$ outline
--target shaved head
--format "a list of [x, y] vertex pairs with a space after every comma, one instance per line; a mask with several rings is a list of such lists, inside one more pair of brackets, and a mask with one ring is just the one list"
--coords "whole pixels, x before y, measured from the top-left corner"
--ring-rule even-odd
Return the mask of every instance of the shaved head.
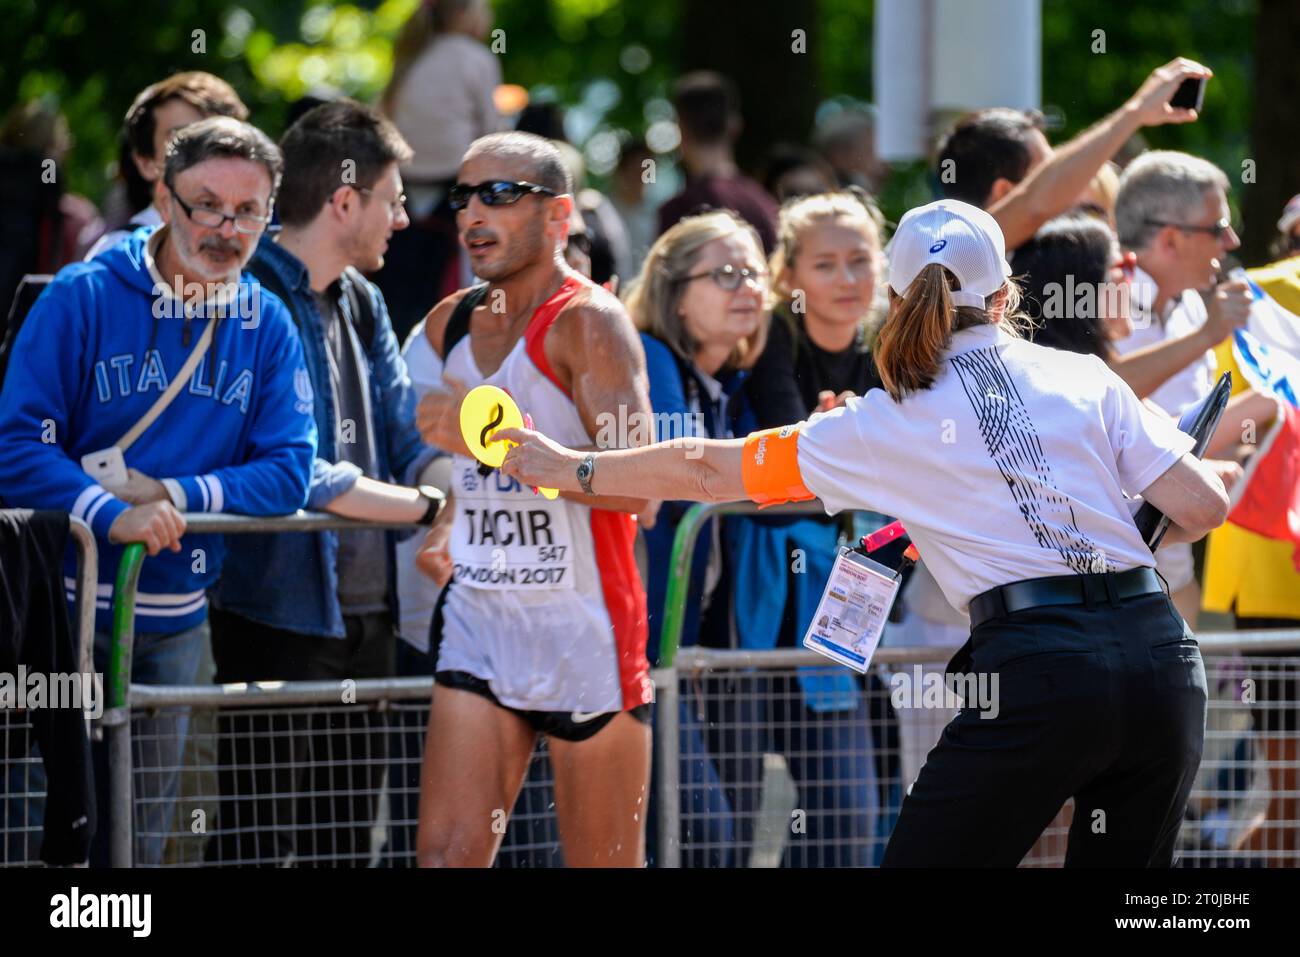
[[479, 157], [487, 156], [504, 161], [517, 170], [520, 178], [548, 188], [559, 194], [572, 193], [572, 181], [559, 150], [548, 139], [532, 134], [513, 131], [487, 135], [474, 141], [462, 159], [462, 166]]

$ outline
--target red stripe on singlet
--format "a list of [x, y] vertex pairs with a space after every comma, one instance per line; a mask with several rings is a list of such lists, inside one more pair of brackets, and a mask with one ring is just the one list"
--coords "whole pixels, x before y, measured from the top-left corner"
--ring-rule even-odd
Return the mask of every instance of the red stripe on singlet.
[[[632, 515], [600, 509], [590, 509], [590, 525], [595, 551], [595, 565], [600, 578], [603, 597], [612, 627], [624, 710], [650, 702], [653, 696], [646, 653], [648, 622], [645, 592], [635, 560], [636, 519]], [[525, 350], [536, 368], [572, 402], [572, 394], [559, 380], [545, 354], [544, 337], [564, 306], [589, 282], [570, 275], [552, 297], [536, 310], [525, 332]]]
[[596, 563], [606, 607], [612, 624], [624, 711], [653, 700], [646, 650], [648, 629], [646, 597], [635, 559], [636, 518], [632, 515], [601, 509], [591, 509], [591, 530], [596, 552]]
[[536, 309], [524, 333], [526, 352], [537, 369], [549, 380], [568, 398], [572, 401], [572, 395], [559, 380], [545, 354], [544, 345], [545, 336], [563, 308], [577, 292], [583, 288], [583, 281], [575, 276], [569, 276], [552, 296]]

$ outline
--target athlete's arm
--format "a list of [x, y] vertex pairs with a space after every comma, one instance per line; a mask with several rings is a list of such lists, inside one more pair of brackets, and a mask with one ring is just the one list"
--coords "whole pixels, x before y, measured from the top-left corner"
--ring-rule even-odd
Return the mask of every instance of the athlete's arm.
[[[599, 441], [610, 434], [610, 423], [652, 421], [644, 354], [635, 328], [618, 300], [603, 290], [595, 289], [588, 296], [566, 308], [547, 334], [544, 346], [547, 358], [562, 383], [567, 383], [585, 430]], [[662, 498], [634, 485], [617, 490], [598, 491], [594, 496], [584, 493], [575, 481], [574, 487], [546, 485], [570, 492], [565, 497], [592, 507], [637, 514], [648, 509], [652, 500]], [[641, 439], [641, 434], [650, 431], [632, 428], [629, 435], [612, 435], [616, 447]]]

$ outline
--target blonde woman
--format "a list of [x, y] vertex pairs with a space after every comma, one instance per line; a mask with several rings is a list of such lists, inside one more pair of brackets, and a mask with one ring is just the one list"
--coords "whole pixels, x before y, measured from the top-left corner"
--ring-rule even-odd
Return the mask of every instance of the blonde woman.
[[[860, 395], [880, 385], [869, 348], [882, 259], [878, 212], [864, 191], [846, 190], [813, 194], [786, 202], [779, 215], [778, 244], [770, 262], [774, 294], [773, 317], [768, 343], [745, 387], [759, 429], [796, 423], [850, 395]], [[835, 816], [811, 811], [806, 850], [792, 842], [793, 859], [803, 866], [862, 866], [874, 863], [872, 849], [877, 810], [873, 748], [866, 697], [860, 684], [844, 668], [800, 668], [795, 681], [772, 697], [790, 699], [788, 720], [797, 721], [801, 734], [814, 736], [833, 761], [821, 772], [812, 803], [835, 809]], [[831, 565], [842, 529], [851, 534], [855, 515], [738, 518], [727, 525], [727, 549], [738, 567], [762, 569], [760, 574], [738, 576], [732, 592], [736, 629], [744, 648], [796, 647], [807, 628]], [[854, 837], [835, 848], [814, 839], [821, 831]], [[832, 722], [855, 727], [847, 738], [825, 731]], [[889, 519], [855, 516], [874, 530]], [[800, 556], [803, 573], [791, 574], [792, 555]], [[799, 772], [802, 760], [797, 754], [786, 759]]]
[[782, 208], [779, 221], [779, 244], [771, 260], [775, 302], [770, 340], [746, 387], [761, 429], [799, 421], [846, 393], [860, 395], [880, 385], [869, 350], [869, 329], [882, 261], [878, 214], [864, 195], [848, 191], [818, 194], [794, 200]]

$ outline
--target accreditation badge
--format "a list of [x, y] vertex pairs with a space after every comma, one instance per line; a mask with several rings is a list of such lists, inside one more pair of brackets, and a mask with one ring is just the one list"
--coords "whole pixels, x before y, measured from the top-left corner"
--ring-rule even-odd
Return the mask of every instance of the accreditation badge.
[[826, 586], [804, 639], [803, 645], [861, 673], [865, 673], [879, 643], [902, 580], [899, 574], [850, 548], [841, 547]]

